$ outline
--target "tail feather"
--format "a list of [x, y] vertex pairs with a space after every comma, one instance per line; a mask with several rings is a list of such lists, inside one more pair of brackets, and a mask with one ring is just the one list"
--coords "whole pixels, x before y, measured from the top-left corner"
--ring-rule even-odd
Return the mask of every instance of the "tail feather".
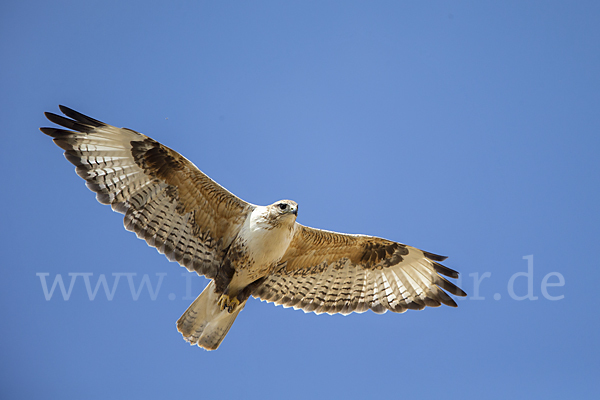
[[178, 331], [183, 335], [184, 339], [192, 345], [196, 344], [200, 347], [210, 350], [216, 350], [225, 337], [240, 311], [244, 308], [246, 301], [239, 305], [233, 313], [230, 313], [226, 310], [221, 311], [218, 302], [219, 296], [215, 291], [215, 284], [212, 280], [203, 291], [182, 315], [177, 322]]

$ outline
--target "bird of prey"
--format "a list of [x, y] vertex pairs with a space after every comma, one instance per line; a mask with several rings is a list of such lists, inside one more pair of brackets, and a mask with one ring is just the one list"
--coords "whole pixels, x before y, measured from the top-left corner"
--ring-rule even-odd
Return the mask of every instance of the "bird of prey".
[[51, 113], [44, 114], [50, 121], [67, 129], [41, 128], [64, 152], [66, 159], [76, 166], [76, 173], [86, 181], [100, 203], [111, 205], [113, 210], [124, 214], [124, 225], [169, 259], [212, 280], [177, 321], [177, 328], [188, 342], [209, 350], [217, 349], [250, 296], [307, 312], [335, 314], [360, 313], [370, 309], [377, 313], [389, 311], [401, 313], [409, 309], [420, 310], [427, 306], [436, 307], [442, 304], [457, 307], [456, 303], [446, 292], [459, 296], [466, 296], [465, 292], [442, 276], [458, 278], [457, 272], [440, 264], [444, 257], [393, 241], [371, 236], [339, 233], [307, 227], [297, 223], [298, 204], [290, 200], [281, 200], [265, 207], [245, 202], [212, 180], [182, 155], [145, 135], [130, 129], [112, 126], [60, 105], [63, 116]]

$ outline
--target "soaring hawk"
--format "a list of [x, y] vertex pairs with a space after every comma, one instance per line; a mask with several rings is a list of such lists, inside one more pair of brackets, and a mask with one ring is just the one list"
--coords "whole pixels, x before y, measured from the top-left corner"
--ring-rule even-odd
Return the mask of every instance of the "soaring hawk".
[[75, 165], [77, 173], [97, 195], [98, 201], [125, 215], [124, 226], [173, 261], [212, 280], [178, 320], [177, 327], [187, 341], [209, 350], [217, 349], [250, 296], [280, 305], [315, 313], [342, 314], [372, 310], [378, 314], [391, 310], [400, 314], [408, 309], [420, 310], [427, 306], [458, 306], [445, 291], [457, 296], [466, 296], [465, 292], [442, 276], [458, 278], [457, 272], [440, 264], [444, 257], [403, 244], [372, 236], [344, 234], [307, 227], [296, 222], [298, 206], [293, 200], [282, 200], [265, 207], [246, 203], [212, 180], [179, 153], [138, 132], [106, 124], [60, 105], [65, 117], [51, 113], [45, 113], [47, 119], [67, 129], [41, 128], [64, 152], [66, 159]]

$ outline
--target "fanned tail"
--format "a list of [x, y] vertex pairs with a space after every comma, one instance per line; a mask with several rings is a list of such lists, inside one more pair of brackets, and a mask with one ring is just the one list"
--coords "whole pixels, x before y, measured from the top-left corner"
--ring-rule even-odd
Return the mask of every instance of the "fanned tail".
[[246, 301], [240, 304], [232, 314], [225, 310], [221, 311], [218, 302], [220, 296], [215, 291], [215, 286], [214, 281], [211, 281], [197, 298], [182, 315], [177, 322], [178, 331], [183, 335], [184, 339], [192, 345], [196, 344], [200, 347], [210, 350], [216, 350], [225, 337], [240, 311], [244, 308]]

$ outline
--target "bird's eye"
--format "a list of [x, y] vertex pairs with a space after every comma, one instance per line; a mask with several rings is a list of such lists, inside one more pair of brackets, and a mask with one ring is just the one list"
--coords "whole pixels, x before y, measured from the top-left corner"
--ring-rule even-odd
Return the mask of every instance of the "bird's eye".
[[287, 208], [287, 204], [283, 203], [281, 203], [280, 202], [279, 207], [281, 210], [285, 210]]

